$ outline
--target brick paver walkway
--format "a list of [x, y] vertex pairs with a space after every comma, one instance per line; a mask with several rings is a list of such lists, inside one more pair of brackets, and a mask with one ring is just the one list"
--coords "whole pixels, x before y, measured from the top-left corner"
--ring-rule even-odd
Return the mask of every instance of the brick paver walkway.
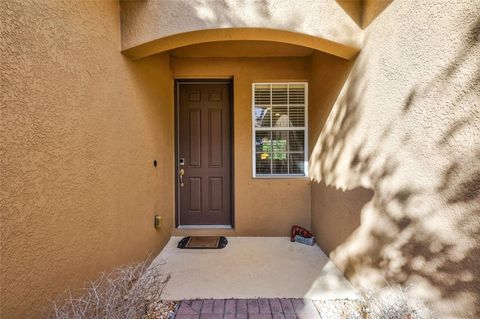
[[297, 299], [220, 299], [214, 300], [210, 299], [202, 300], [186, 300], [181, 302], [175, 317], [177, 319], [320, 319], [320, 316], [313, 302], [309, 300]]

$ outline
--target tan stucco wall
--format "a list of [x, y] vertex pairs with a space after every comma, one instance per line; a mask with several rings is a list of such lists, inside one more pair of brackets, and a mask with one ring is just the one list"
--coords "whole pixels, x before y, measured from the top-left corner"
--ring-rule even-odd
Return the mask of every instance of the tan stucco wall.
[[286, 0], [244, 1], [240, 2], [235, 0], [217, 1], [185, 0], [166, 0], [162, 1], [122, 1], [121, 5], [122, 29], [122, 49], [131, 48], [150, 41], [186, 32], [222, 28], [265, 28], [295, 32], [333, 41], [350, 46], [359, 47], [361, 39], [360, 28], [334, 0], [302, 0], [301, 2]]
[[335, 0], [336, 3], [341, 6], [341, 7], [350, 17], [357, 25], [361, 27], [362, 25], [362, 18], [363, 12], [364, 0]]
[[[352, 192], [344, 193], [327, 186], [323, 183], [312, 183], [311, 192], [315, 195], [311, 197], [311, 227], [316, 236], [316, 241], [328, 255], [336, 246], [344, 241], [359, 225], [359, 210], [371, 197], [371, 192], [361, 188]], [[309, 150], [313, 150], [318, 140], [326, 121], [356, 59], [346, 60], [320, 52], [314, 52], [311, 57], [311, 87], [309, 115]], [[310, 156], [309, 165], [315, 165], [317, 158]]]
[[363, 5], [362, 12], [362, 27], [365, 28], [382, 12], [394, 1], [392, 0], [362, 0]]
[[342, 8], [351, 18], [356, 24], [362, 28], [366, 28], [379, 14], [393, 2], [393, 0], [335, 0]]
[[364, 205], [372, 199], [373, 191], [361, 187], [348, 191], [344, 191], [338, 190], [334, 187], [329, 187], [322, 183], [312, 183], [311, 193], [313, 194], [311, 206], [312, 212], [311, 223], [313, 232], [316, 236], [316, 242], [326, 254], [330, 254], [336, 248], [351, 236], [359, 227], [361, 223], [360, 212]]
[[308, 81], [310, 77], [310, 61], [308, 57], [281, 58], [185, 58], [171, 57], [172, 75], [177, 78], [216, 78], [233, 77], [234, 85], [234, 148], [235, 230], [230, 232], [220, 231], [207, 231], [177, 230], [174, 234], [187, 234], [198, 233], [205, 234], [220, 233], [235, 236], [288, 236], [291, 225], [300, 224], [310, 228], [310, 182], [307, 178], [299, 179], [253, 179], [252, 174], [252, 82], [263, 81]]
[[[234, 77], [235, 113], [235, 230], [217, 232], [229, 235], [284, 236], [294, 222], [314, 229], [320, 244], [357, 287], [380, 286], [386, 283], [414, 284], [409, 293], [431, 300], [442, 318], [474, 318], [480, 316], [479, 294], [480, 194], [480, 113], [479, 21], [480, 5], [476, 0], [448, 1], [363, 1], [362, 24], [371, 23], [364, 33], [333, 0], [304, 2], [298, 7], [293, 1], [237, 2], [182, 1], [122, 1], [122, 36], [119, 30], [119, 5], [113, 1], [0, 1], [2, 32], [0, 40], [2, 92], [1, 115], [1, 228], [1, 318], [37, 317], [46, 299], [69, 287], [77, 287], [100, 272], [160, 250], [173, 228], [173, 81], [170, 77]], [[251, 178], [251, 82], [256, 81], [293, 81], [310, 80], [310, 114], [311, 176], [317, 183], [311, 185], [307, 179], [262, 180]], [[183, 32], [227, 28], [257, 27], [299, 32], [357, 47], [364, 37], [364, 47], [339, 98], [334, 102], [351, 64], [342, 59], [316, 52], [312, 57], [280, 58], [168, 58], [165, 54], [134, 62], [121, 56], [118, 50]], [[161, 232], [152, 228], [153, 214], [161, 214], [165, 220]], [[361, 17], [355, 10], [352, 15], [357, 22]], [[156, 170], [152, 164], [154, 158], [160, 163]], [[173, 230], [179, 234], [196, 232]]]
[[[412, 285], [409, 291], [414, 296], [423, 297], [432, 302], [438, 318], [480, 318], [479, 268], [480, 260], [480, 60], [479, 25], [480, 3], [475, 0], [451, 1], [417, 1], [395, 0], [366, 29], [364, 46], [313, 150], [311, 172], [313, 179], [350, 191], [340, 194], [322, 185], [313, 185], [312, 190], [313, 225], [316, 220], [342, 220], [343, 202], [348, 201], [348, 206], [357, 210], [358, 227], [345, 230], [352, 233], [348, 238], [339, 242], [337, 237], [324, 238], [322, 232], [317, 232], [321, 245], [333, 251], [330, 255], [356, 287], [384, 286], [386, 282]], [[354, 189], [360, 186], [371, 190], [375, 193], [370, 201]], [[326, 200], [330, 198], [340, 198], [335, 205]]]
[[[170, 236], [173, 217], [173, 156], [173, 86], [170, 78], [168, 56], [159, 56], [133, 63], [120, 54], [119, 3], [115, 1], [0, 1], [1, 107], [1, 272], [1, 318], [38, 318], [47, 301], [68, 287], [77, 288], [100, 272], [133, 260], [144, 259], [150, 252], [157, 253]], [[164, 224], [159, 232], [153, 228], [153, 214], [161, 214]], [[160, 165], [155, 169], [151, 162], [156, 159]]]
[[[314, 51], [310, 58], [311, 64], [310, 69], [311, 75], [310, 92], [309, 123], [309, 145], [310, 155], [314, 148], [322, 130], [326, 120], [348, 76], [355, 59], [347, 60], [336, 57], [322, 52]], [[311, 164], [312, 158], [309, 158]]]

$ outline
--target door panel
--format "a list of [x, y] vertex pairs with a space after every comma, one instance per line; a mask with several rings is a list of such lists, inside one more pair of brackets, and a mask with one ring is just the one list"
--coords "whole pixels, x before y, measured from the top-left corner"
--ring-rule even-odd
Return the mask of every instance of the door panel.
[[[178, 209], [179, 225], [231, 225], [231, 158], [230, 83], [180, 83], [178, 87], [178, 133], [178, 173], [182, 168], [184, 173], [182, 177], [183, 183], [179, 180], [178, 185]], [[183, 158], [183, 165], [180, 164]]]
[[195, 109], [187, 110], [189, 117], [187, 130], [189, 134], [187, 141], [188, 145], [188, 153], [189, 163], [191, 167], [202, 168], [201, 161], [202, 158], [201, 153], [202, 142], [201, 139], [201, 110]]

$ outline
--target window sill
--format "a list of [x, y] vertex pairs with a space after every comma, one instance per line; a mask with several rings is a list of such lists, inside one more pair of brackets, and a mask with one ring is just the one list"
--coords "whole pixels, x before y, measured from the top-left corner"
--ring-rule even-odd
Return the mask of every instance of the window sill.
[[254, 176], [251, 178], [256, 179], [296, 179], [309, 180], [309, 177], [304, 175], [268, 175], [263, 176], [262, 175], [258, 176]]

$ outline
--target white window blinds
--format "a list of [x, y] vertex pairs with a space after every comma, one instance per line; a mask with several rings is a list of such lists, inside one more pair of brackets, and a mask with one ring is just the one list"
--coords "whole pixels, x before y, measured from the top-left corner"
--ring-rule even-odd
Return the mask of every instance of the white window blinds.
[[307, 150], [307, 94], [308, 88], [307, 83], [253, 83], [253, 164], [254, 168], [253, 173], [255, 177], [306, 176]]

